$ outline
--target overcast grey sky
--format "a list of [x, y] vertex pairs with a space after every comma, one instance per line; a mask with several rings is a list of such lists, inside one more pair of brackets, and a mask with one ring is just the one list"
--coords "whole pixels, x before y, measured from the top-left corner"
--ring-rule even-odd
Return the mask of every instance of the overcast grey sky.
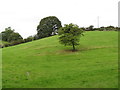
[[49, 16], [55, 16], [59, 18], [59, 19], [62, 23], [62, 25], [72, 23], [79, 25], [81, 27], [86, 27], [91, 25], [95, 25], [93, 26], [97, 27], [97, 17], [99, 16], [100, 19], [99, 20], [100, 26], [110, 26], [108, 25], [118, 26], [118, 1], [120, 0], [0, 0], [0, 32], [4, 30], [5, 28], [10, 26], [11, 28], [16, 30], [15, 31], [19, 33], [25, 38], [31, 35], [37, 34], [36, 33], [36, 28], [42, 18]]

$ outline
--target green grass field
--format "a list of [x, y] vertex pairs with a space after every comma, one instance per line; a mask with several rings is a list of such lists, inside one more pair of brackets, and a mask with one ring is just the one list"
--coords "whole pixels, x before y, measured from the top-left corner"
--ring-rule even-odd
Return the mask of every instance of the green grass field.
[[66, 47], [60, 44], [59, 45], [58, 36], [54, 36], [26, 43], [14, 46], [8, 47], [2, 49], [3, 55], [2, 53], [3, 71], [3, 83], [2, 81], [3, 88], [117, 88], [118, 86], [118, 32], [112, 31], [95, 31], [91, 32], [85, 32], [85, 36], [81, 37], [80, 44], [81, 45], [77, 46], [78, 52], [73, 52], [69, 50], [73, 48], [70, 46], [66, 46]]

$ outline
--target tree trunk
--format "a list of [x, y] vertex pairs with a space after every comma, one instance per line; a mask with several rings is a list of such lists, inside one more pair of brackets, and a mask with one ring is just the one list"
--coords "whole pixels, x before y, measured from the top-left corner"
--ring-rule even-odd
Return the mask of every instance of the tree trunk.
[[75, 51], [75, 45], [73, 43], [73, 51]]

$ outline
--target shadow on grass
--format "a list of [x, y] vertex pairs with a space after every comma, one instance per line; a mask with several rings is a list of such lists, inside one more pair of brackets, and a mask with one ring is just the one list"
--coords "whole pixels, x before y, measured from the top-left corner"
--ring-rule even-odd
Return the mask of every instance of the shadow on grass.
[[63, 51], [68, 52], [77, 52], [81, 50], [75, 49], [76, 50], [71, 49], [67, 49]]
[[111, 48], [115, 48], [117, 47], [109, 46], [95, 46], [91, 47], [93, 46], [89, 47], [85, 46], [79, 46], [81, 47], [76, 47], [76, 50], [74, 50], [70, 47], [65, 47], [61, 49], [53, 51], [54, 50], [48, 51], [47, 51], [40, 53], [35, 54], [35, 56], [39, 56], [50, 55], [62, 55], [73, 54], [81, 52], [89, 51], [98, 49]]
[[96, 46], [92, 47], [78, 47], [76, 48], [78, 49], [74, 50], [70, 48], [68, 48], [61, 51], [63, 52], [65, 52], [68, 53], [66, 52], [70, 53], [68, 52], [72, 53], [85, 51], [94, 50], [98, 49], [111, 48], [115, 48], [117, 47], [109, 46]]

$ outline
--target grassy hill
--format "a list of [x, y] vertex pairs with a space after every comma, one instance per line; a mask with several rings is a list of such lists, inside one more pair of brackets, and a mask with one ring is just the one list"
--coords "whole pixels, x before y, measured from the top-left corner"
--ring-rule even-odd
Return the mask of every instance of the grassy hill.
[[113, 31], [103, 32], [98, 31], [94, 31], [92, 32], [85, 32], [85, 36], [81, 38], [79, 47], [78, 45], [77, 47], [78, 51], [76, 52], [72, 52], [69, 50], [73, 47], [68, 46], [66, 47], [60, 44], [59, 45], [58, 36], [54, 36], [26, 43], [14, 46], [3, 48], [2, 60], [3, 64], [3, 88], [117, 88], [118, 86], [118, 32]]

